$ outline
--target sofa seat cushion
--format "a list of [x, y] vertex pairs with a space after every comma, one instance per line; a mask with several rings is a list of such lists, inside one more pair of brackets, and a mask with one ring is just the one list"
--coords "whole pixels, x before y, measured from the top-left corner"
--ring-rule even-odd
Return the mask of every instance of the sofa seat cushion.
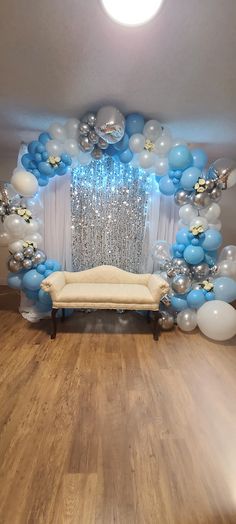
[[86, 303], [84, 302], [93, 303], [119, 303], [123, 304], [125, 303], [129, 304], [136, 303], [150, 304], [154, 303], [154, 299], [147, 286], [138, 284], [110, 284], [101, 283], [103, 284], [95, 283], [75, 283], [71, 284], [66, 284], [58, 294], [56, 300], [57, 303]]

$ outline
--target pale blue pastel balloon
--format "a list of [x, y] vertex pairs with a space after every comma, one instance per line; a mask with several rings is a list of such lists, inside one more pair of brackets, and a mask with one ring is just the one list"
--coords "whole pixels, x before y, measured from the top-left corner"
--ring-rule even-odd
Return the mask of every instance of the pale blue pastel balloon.
[[230, 303], [236, 300], [236, 281], [228, 277], [220, 277], [214, 280], [214, 291], [216, 300], [221, 300]]
[[201, 241], [201, 245], [205, 251], [214, 251], [218, 249], [221, 246], [222, 242], [222, 236], [220, 232], [218, 230], [214, 229], [209, 229], [205, 231], [205, 238]]
[[183, 145], [179, 145], [172, 148], [169, 153], [168, 156], [169, 163], [170, 169], [179, 170], [184, 170], [191, 166], [193, 162], [193, 158], [191, 153], [187, 146]]
[[199, 289], [195, 289], [190, 291], [187, 296], [187, 303], [190, 308], [197, 309], [202, 306], [205, 302], [205, 295], [203, 290]]
[[186, 247], [184, 251], [183, 256], [186, 262], [193, 265], [198, 264], [203, 261], [204, 257], [205, 256], [204, 251], [201, 246], [196, 246], [190, 245]]
[[133, 135], [131, 134], [142, 133], [144, 127], [144, 123], [145, 123], [143, 115], [142, 115], [138, 113], [131, 113], [133, 114], [129, 114], [126, 118], [126, 124], [125, 129], [128, 136], [129, 136]]
[[172, 179], [170, 179], [168, 175], [164, 175], [166, 176], [162, 176], [159, 182], [159, 189], [162, 194], [169, 196], [173, 195], [175, 193], [176, 189], [175, 185], [173, 183]]
[[52, 301], [50, 295], [42, 289], [40, 289], [38, 294], [38, 298], [39, 302], [40, 302], [49, 306], [50, 308], [52, 305]]
[[20, 272], [18, 273], [9, 273], [7, 278], [8, 286], [14, 289], [22, 289], [22, 280], [24, 273]]
[[38, 311], [42, 312], [46, 312], [45, 313], [51, 310], [51, 306], [50, 304], [46, 304], [39, 301], [39, 300], [37, 301], [36, 301], [35, 305], [38, 310]]
[[208, 160], [208, 159], [207, 155], [203, 149], [197, 148], [195, 148], [191, 150], [191, 153], [193, 157], [193, 165], [201, 170], [205, 168], [207, 164]]
[[127, 164], [132, 160], [133, 156], [133, 154], [129, 148], [119, 154], [119, 158], [122, 163]]
[[202, 172], [197, 168], [193, 166], [184, 171], [181, 177], [180, 182], [182, 188], [189, 191], [194, 189], [194, 186], [198, 180], [198, 178], [201, 178], [202, 176]]
[[33, 269], [26, 272], [23, 277], [22, 282], [23, 287], [29, 290], [34, 291], [38, 290], [42, 281], [45, 278], [40, 274], [34, 269]]
[[50, 139], [51, 141], [51, 136], [50, 134], [46, 132], [42, 132], [39, 136], [39, 140], [44, 146]]
[[188, 246], [190, 244], [189, 239], [189, 231], [187, 227], [183, 227], [177, 232], [176, 237], [176, 242], [179, 244], [185, 244], [183, 245]]

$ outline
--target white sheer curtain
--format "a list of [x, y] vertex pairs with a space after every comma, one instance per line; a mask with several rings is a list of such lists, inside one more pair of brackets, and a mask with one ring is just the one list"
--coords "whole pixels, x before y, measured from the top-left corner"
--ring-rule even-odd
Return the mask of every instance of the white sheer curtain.
[[71, 213], [70, 190], [70, 173], [61, 177], [56, 176], [50, 181], [49, 185], [40, 190], [43, 207], [43, 223], [44, 221], [43, 232], [44, 244], [43, 248], [47, 255], [47, 257], [55, 259], [61, 263], [63, 269], [71, 271], [72, 267], [71, 240]]
[[157, 240], [164, 240], [170, 243], [174, 243], [177, 229], [178, 218], [178, 209], [173, 201], [173, 197], [164, 196], [159, 191], [158, 185], [153, 176], [153, 186], [152, 193], [149, 202], [145, 227], [142, 256], [140, 267], [141, 272], [153, 272], [153, 262], [151, 254], [153, 244]]

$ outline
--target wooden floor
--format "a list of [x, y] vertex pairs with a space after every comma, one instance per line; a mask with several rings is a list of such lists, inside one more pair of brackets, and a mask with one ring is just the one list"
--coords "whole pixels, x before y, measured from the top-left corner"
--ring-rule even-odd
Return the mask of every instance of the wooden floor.
[[190, 335], [179, 332], [163, 333], [159, 342], [154, 342], [148, 325], [143, 317], [135, 313], [99, 312], [76, 314], [59, 327], [58, 338], [53, 342], [48, 337], [49, 324], [47, 320], [31, 325], [16, 312], [16, 297], [14, 293], [0, 296], [1, 305], [0, 380], [0, 524], [7, 524], [191, 524], [236, 524], [236, 354], [235, 339], [221, 345], [209, 341], [197, 332]]

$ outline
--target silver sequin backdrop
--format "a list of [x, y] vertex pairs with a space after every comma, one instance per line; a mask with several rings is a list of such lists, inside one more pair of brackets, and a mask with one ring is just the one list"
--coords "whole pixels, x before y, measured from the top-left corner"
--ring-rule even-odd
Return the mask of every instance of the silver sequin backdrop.
[[139, 272], [148, 200], [150, 195], [151, 184], [150, 175], [145, 172], [117, 162], [108, 156], [104, 156], [100, 161], [94, 161], [87, 166], [81, 166], [73, 170], [71, 186], [72, 232], [72, 258], [74, 271], [82, 270], [105, 264], [113, 265], [128, 271]]

